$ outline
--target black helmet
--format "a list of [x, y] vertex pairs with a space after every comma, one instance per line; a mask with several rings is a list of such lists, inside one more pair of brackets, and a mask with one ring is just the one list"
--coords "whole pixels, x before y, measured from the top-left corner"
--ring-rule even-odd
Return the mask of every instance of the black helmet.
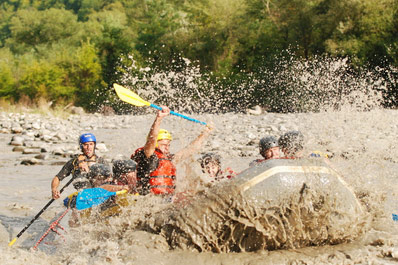
[[212, 153], [206, 153], [198, 160], [200, 163], [202, 168], [206, 168], [204, 167], [211, 162], [216, 162], [219, 166], [221, 163], [221, 158], [218, 154]]
[[111, 171], [109, 166], [104, 164], [94, 164], [90, 166], [90, 170], [87, 176], [88, 176], [89, 180], [98, 176], [102, 176], [106, 178], [110, 176], [111, 176]]
[[115, 160], [113, 163], [113, 173], [118, 176], [122, 174], [131, 172], [136, 170], [136, 162], [131, 159], [126, 159], [128, 160]]
[[279, 138], [278, 142], [281, 149], [284, 149], [290, 153], [294, 153], [303, 149], [304, 147], [304, 138], [303, 134], [299, 131], [289, 131], [284, 134]]
[[259, 144], [259, 150], [260, 154], [269, 149], [273, 147], [278, 147], [278, 140], [273, 136], [267, 136], [260, 139]]

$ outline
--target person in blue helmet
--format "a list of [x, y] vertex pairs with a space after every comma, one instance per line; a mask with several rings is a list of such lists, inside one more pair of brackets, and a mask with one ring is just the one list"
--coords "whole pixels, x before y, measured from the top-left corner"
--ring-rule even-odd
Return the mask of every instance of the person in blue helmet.
[[82, 153], [75, 156], [65, 164], [59, 172], [53, 179], [51, 183], [51, 190], [53, 199], [57, 199], [61, 196], [58, 188], [61, 181], [70, 175], [74, 178], [73, 186], [78, 190], [91, 187], [89, 179], [87, 178], [87, 174], [90, 170], [89, 171], [90, 166], [97, 163], [104, 164], [104, 160], [95, 154], [96, 141], [96, 137], [91, 133], [83, 133], [79, 138], [79, 143]]

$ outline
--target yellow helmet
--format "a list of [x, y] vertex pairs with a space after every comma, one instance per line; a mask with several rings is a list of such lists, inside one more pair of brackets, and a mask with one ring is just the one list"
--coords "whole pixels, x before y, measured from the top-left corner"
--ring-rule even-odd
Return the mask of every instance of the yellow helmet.
[[168, 131], [164, 129], [160, 129], [157, 137], [157, 141], [167, 139], [165, 140], [170, 140], [170, 141], [172, 140], [172, 136], [171, 135]]

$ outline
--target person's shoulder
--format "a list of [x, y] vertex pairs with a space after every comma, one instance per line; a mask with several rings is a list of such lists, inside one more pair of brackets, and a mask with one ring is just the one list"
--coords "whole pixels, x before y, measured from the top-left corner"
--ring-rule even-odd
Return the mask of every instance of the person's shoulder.
[[137, 148], [134, 152], [134, 153], [131, 154], [130, 158], [133, 159], [135, 158], [133, 157], [137, 157], [136, 156], [144, 154], [144, 147], [139, 147], [141, 148]]
[[79, 155], [74, 155], [63, 165], [67, 166], [65, 165], [71, 165], [72, 164], [77, 160], [78, 156]]

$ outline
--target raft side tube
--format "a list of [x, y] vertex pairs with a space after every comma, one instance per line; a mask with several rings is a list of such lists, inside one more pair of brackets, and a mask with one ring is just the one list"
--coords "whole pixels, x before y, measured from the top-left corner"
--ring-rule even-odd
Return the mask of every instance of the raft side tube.
[[347, 212], [363, 213], [362, 207], [355, 195], [353, 191], [338, 173], [327, 165], [322, 159], [274, 159], [265, 161], [243, 171], [233, 180], [245, 196], [253, 199], [258, 203], [264, 203], [268, 201], [281, 201], [288, 198], [292, 194], [301, 192], [304, 187], [327, 194], [330, 198], [335, 199], [338, 208]]

